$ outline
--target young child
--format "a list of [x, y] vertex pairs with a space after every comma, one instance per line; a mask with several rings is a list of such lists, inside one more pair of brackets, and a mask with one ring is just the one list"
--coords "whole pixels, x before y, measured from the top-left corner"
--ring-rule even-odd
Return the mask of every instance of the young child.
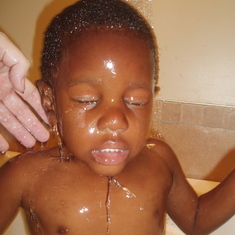
[[157, 55], [154, 36], [151, 29], [142, 17], [127, 4], [119, 0], [82, 0], [67, 8], [53, 20], [46, 34], [42, 63], [42, 80], [38, 82], [44, 108], [51, 124], [60, 136], [59, 147], [25, 153], [10, 161], [0, 169], [0, 234], [9, 225], [20, 207], [24, 208], [31, 233], [48, 235], [59, 234], [87, 234], [138, 235], [163, 234], [165, 213], [166, 211], [186, 234], [207, 234], [218, 227], [235, 213], [235, 170], [231, 173], [217, 188], [199, 198], [187, 182], [175, 155], [167, 144], [159, 140], [149, 139], [150, 123], [155, 92], [157, 68]]

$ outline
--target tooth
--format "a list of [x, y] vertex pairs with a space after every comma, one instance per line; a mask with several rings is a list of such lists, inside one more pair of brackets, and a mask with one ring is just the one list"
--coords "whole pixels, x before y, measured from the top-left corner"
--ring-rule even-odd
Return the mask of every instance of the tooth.
[[101, 150], [101, 152], [122, 152], [122, 150], [116, 149], [105, 149]]
[[94, 153], [97, 152], [97, 153], [100, 152], [108, 152], [106, 153], [110, 152], [113, 153], [114, 152], [118, 152], [116, 153], [121, 152], [123, 152], [123, 150], [119, 149], [103, 149], [99, 150], [95, 150], [93, 151]]

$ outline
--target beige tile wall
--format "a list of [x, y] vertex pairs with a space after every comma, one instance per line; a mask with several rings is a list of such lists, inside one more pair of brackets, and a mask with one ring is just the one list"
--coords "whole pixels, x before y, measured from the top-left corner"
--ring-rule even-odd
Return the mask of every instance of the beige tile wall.
[[187, 177], [220, 181], [235, 167], [235, 107], [229, 107], [209, 105], [204, 105], [156, 100], [155, 103], [153, 119], [153, 134], [155, 137], [162, 138], [171, 146], [177, 155], [184, 171]]

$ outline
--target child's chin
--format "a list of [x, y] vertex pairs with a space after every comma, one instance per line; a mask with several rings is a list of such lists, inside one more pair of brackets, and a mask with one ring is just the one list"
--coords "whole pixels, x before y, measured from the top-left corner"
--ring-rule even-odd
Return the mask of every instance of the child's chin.
[[115, 176], [121, 173], [125, 167], [126, 164], [120, 164], [118, 165], [110, 165], [112, 166], [104, 165], [99, 165], [95, 167], [90, 167], [91, 170], [95, 173], [99, 175], [110, 177], [108, 176]]

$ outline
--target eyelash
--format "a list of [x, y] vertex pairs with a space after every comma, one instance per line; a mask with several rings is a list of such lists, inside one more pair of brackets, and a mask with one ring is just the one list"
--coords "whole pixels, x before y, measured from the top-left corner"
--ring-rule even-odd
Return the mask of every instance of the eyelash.
[[127, 105], [131, 105], [135, 106], [140, 107], [144, 106], [147, 102], [135, 101], [137, 102], [131, 101], [133, 100], [129, 101], [129, 99], [124, 99], [124, 101]]
[[75, 100], [79, 103], [85, 104], [89, 103], [87, 104], [96, 103], [99, 101], [97, 100]]
[[124, 102], [128, 105], [139, 106], [143, 106], [147, 103], [143, 102], [139, 102], [141, 103], [135, 102], [128, 102], [126, 101]]
[[[88, 105], [96, 105], [99, 101], [99, 99], [89, 100], [84, 100], [86, 99], [82, 100], [74, 99], [76, 102], [81, 104]], [[123, 99], [124, 103], [127, 105], [133, 106], [140, 107], [144, 106], [147, 102], [131, 102], [127, 100], [129, 99]]]
[[96, 105], [98, 103], [99, 99], [91, 100], [84, 100], [86, 99], [82, 100], [75, 99], [75, 102], [86, 105]]

